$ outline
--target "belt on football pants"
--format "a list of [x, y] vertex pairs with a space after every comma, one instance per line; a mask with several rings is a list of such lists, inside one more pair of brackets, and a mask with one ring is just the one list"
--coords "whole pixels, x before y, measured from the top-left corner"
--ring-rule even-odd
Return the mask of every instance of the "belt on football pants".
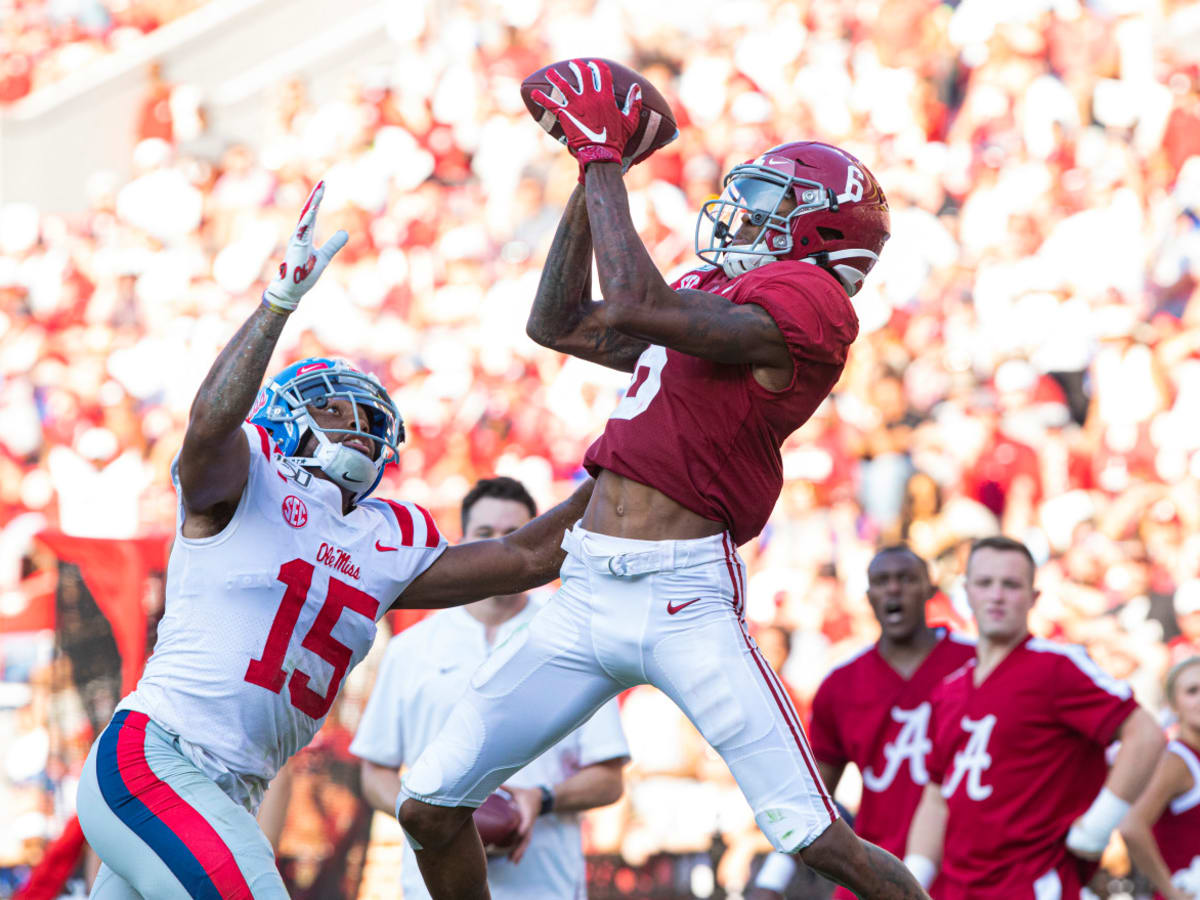
[[581, 529], [565, 531], [561, 544], [564, 550], [592, 570], [602, 574], [630, 577], [694, 567], [726, 559], [729, 554], [720, 535], [694, 540], [673, 540], [639, 543], [655, 543], [650, 549], [617, 553], [598, 552], [595, 544], [604, 541], [605, 535], [594, 536]]

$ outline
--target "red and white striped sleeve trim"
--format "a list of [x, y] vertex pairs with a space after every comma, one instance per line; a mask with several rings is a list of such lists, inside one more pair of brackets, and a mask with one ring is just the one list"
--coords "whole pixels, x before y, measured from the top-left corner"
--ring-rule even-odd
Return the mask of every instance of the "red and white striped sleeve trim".
[[444, 541], [430, 513], [418, 504], [407, 502], [399, 502], [381, 498], [391, 510], [398, 524], [401, 546], [435, 548]]
[[270, 462], [272, 457], [273, 443], [267, 431], [262, 426], [252, 423], [248, 423], [256, 430], [259, 440], [259, 447], [265, 459]]
[[275, 444], [269, 433], [260, 425], [251, 422], [247, 422], [242, 426], [246, 432], [252, 454], [259, 451], [266, 462], [270, 464], [277, 477], [286, 482], [287, 478], [278, 468], [274, 461], [274, 457], [277, 451]]

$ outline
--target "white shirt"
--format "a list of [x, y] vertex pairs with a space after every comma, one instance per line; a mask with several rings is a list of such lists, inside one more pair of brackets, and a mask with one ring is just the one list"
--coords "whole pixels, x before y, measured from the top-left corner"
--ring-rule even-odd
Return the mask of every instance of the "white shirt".
[[[349, 751], [377, 765], [392, 767], [411, 766], [437, 734], [476, 668], [512, 633], [529, 622], [541, 606], [532, 600], [521, 612], [499, 626], [493, 647], [486, 643], [484, 625], [461, 607], [441, 611], [406, 629], [389, 642], [371, 694]], [[537, 819], [529, 846], [519, 865], [499, 856], [488, 858], [488, 881], [493, 900], [560, 900], [587, 897], [578, 813], [552, 813]], [[602, 706], [590, 719], [508, 779], [511, 784], [522, 787], [553, 786], [587, 766], [629, 756], [615, 698]], [[413, 851], [406, 840], [403, 850], [402, 887], [405, 900], [430, 897], [421, 878]]]
[[218, 535], [201, 539], [184, 537], [178, 525], [168, 565], [164, 616], [159, 625], [156, 645], [135, 690], [117, 706], [141, 711], [181, 738], [181, 749], [232, 798], [253, 810], [282, 764], [311, 740], [325, 719], [346, 674], [363, 659], [375, 638], [377, 622], [410, 582], [432, 565], [447, 546], [428, 513], [416, 505], [369, 498], [343, 517], [341, 492], [336, 485], [282, 461], [263, 430], [248, 424], [242, 428], [251, 449], [248, 479], [234, 517]]

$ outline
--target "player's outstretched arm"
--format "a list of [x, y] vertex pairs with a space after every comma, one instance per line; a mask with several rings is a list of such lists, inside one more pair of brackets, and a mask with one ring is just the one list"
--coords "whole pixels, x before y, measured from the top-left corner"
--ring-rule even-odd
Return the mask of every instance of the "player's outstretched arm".
[[593, 163], [586, 168], [588, 214], [594, 245], [606, 324], [623, 334], [716, 362], [780, 369], [790, 375], [793, 363], [781, 330], [767, 311], [756, 303], [734, 304], [724, 297], [702, 291], [672, 289], [659, 272], [634, 227], [620, 167], [612, 163]]
[[1135, 867], [1146, 875], [1160, 894], [1167, 900], [1200, 900], [1174, 886], [1171, 880], [1171, 873], [1154, 838], [1152, 827], [1162, 815], [1171, 801], [1193, 787], [1193, 779], [1186, 762], [1176, 753], [1168, 751], [1162, 754], [1149, 784], [1121, 822], [1119, 829]]
[[336, 232], [324, 246], [313, 252], [314, 221], [325, 189], [321, 181], [309, 196], [276, 277], [266, 288], [261, 306], [256, 309], [218, 356], [193, 401], [179, 459], [179, 479], [185, 513], [183, 528], [186, 537], [206, 537], [220, 532], [233, 516], [247, 480], [250, 450], [240, 430], [263, 380], [271, 356], [287, 318], [348, 238], [344, 231]]
[[603, 316], [603, 306], [591, 298], [592, 243], [584, 189], [578, 186], [569, 198], [542, 271], [537, 293], [526, 326], [528, 336], [542, 346], [623, 371], [633, 371], [638, 358], [648, 345], [647, 341], [636, 339], [609, 327]]
[[397, 608], [441, 608], [461, 605], [490, 597], [523, 592], [546, 583], [557, 576], [565, 555], [561, 547], [563, 534], [581, 518], [592, 493], [594, 481], [589, 477], [567, 500], [537, 517], [519, 529], [501, 538], [476, 541], [448, 547], [432, 565], [409, 585], [392, 605]]

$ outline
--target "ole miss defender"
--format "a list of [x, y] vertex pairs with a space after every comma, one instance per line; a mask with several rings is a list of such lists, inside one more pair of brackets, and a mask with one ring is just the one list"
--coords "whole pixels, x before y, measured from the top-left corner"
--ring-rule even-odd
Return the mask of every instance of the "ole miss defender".
[[379, 380], [334, 359], [309, 359], [286, 368], [260, 390], [265, 369], [288, 316], [348, 238], [342, 231], [314, 253], [313, 229], [324, 183], [310, 196], [276, 278], [266, 289], [262, 303], [222, 351], [196, 395], [181, 451], [171, 471], [179, 496], [178, 525], [167, 573], [165, 610], [154, 651], [135, 690], [124, 699], [87, 757], [78, 792], [78, 813], [85, 836], [103, 862], [92, 891], [93, 898], [286, 898], [270, 845], [252, 817], [266, 786], [289, 757], [309, 742], [323, 722], [348, 671], [366, 655], [382, 615], [391, 607], [444, 607], [533, 588], [557, 574], [563, 529], [578, 518], [591, 491], [586, 484], [566, 503], [503, 538], [448, 547], [429, 514], [416, 505], [369, 498], [404, 435], [400, 417]]
[[[705, 264], [670, 286], [660, 275], [634, 229], [622, 177], [622, 151], [637, 122], [640, 102], [636, 85], [618, 107], [607, 66], [600, 60], [575, 60], [578, 82], [550, 72], [566, 99], [562, 104], [534, 95], [557, 115], [585, 183], [573, 193], [560, 223], [526, 329], [537, 342], [633, 374], [629, 389], [584, 460], [597, 480], [593, 498], [579, 523], [566, 536], [562, 589], [531, 623], [483, 664], [445, 726], [404, 777], [399, 818], [413, 846], [433, 898], [486, 898], [485, 861], [470, 814], [494, 788], [623, 689], [648, 681], [673, 699], [726, 761], [770, 841], [867, 898], [916, 898], [926, 896], [896, 857], [860, 840], [838, 816], [785, 690], [748, 635], [744, 621], [745, 571], [736, 547], [759, 534], [782, 489], [781, 443], [809, 417], [837, 381], [859, 327], [851, 301], [889, 234], [884, 193], [864, 165], [844, 151], [819, 143], [784, 144], [729, 172], [723, 194], [703, 208], [697, 249]], [[594, 249], [604, 300], [593, 301], [588, 285]]]

